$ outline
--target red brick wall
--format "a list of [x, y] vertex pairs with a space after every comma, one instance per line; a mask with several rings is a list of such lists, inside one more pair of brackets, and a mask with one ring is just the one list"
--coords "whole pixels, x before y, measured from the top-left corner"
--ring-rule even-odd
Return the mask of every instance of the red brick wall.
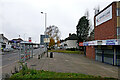
[[[94, 26], [95, 36], [94, 35], [95, 39], [96, 40], [100, 40], [113, 39], [117, 39], [117, 24], [116, 9], [116, 3], [114, 2], [113, 1], [112, 6], [112, 19], [105, 22], [99, 25], [98, 26]], [[91, 59], [95, 59], [95, 48], [92, 46], [86, 46], [86, 56]], [[95, 16], [94, 19], [94, 24], [96, 25], [95, 22]], [[111, 3], [110, 5], [107, 7], [111, 6]]]
[[[117, 39], [117, 23], [116, 10], [116, 3], [113, 3], [112, 6], [112, 11], [113, 15], [112, 13], [112, 19], [107, 21], [108, 22], [104, 22], [104, 23], [97, 26], [95, 26], [95, 40], [100, 40], [113, 39]], [[93, 19], [95, 20], [95, 18]], [[96, 21], [94, 21], [94, 22], [95, 22]]]
[[86, 56], [91, 59], [95, 59], [95, 50], [94, 46], [86, 46]]

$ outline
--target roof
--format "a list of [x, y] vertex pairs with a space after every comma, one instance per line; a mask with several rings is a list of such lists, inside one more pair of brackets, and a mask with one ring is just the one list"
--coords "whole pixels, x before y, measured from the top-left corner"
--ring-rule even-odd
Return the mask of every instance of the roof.
[[9, 40], [3, 35], [5, 34], [0, 34], [0, 38], [1, 38], [5, 40]]
[[32, 45], [38, 45], [40, 44], [30, 42], [28, 41], [23, 41], [19, 43], [21, 44]]
[[65, 41], [68, 40], [78, 40], [78, 38], [76, 34], [74, 34], [70, 35], [67, 39], [66, 37]]
[[12, 39], [15, 40], [17, 40], [24, 41], [20, 38], [16, 39]]

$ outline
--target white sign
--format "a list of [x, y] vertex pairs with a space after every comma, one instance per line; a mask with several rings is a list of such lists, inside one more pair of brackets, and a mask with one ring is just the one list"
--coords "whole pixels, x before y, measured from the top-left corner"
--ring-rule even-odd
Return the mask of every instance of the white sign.
[[44, 43], [49, 43], [50, 42], [50, 38], [44, 38]]
[[97, 26], [111, 19], [112, 19], [112, 6], [109, 7], [98, 15], [96, 17], [96, 26]]
[[89, 41], [88, 44], [89, 46], [93, 45], [97, 45], [97, 41]]

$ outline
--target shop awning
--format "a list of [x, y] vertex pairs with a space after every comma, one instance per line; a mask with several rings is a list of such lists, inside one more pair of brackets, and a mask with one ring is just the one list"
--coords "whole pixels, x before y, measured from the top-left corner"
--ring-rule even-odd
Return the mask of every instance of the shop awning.
[[120, 45], [120, 39], [110, 39], [108, 40], [97, 40], [93, 41], [83, 42], [83, 46], [90, 46], [103, 45]]

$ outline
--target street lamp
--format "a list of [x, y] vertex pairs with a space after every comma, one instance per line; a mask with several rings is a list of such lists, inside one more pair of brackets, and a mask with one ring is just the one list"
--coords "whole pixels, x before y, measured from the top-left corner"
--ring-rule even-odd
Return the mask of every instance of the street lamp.
[[47, 13], [41, 12], [41, 14], [45, 14], [45, 32], [46, 34], [46, 30], [47, 18]]
[[[45, 30], [44, 35], [45, 33], [45, 38], [48, 38], [46, 36], [46, 32], [47, 20], [47, 13], [42, 12], [40, 13], [45, 15]], [[47, 53], [47, 58], [48, 56], [47, 47], [47, 43], [45, 43], [45, 49]]]

